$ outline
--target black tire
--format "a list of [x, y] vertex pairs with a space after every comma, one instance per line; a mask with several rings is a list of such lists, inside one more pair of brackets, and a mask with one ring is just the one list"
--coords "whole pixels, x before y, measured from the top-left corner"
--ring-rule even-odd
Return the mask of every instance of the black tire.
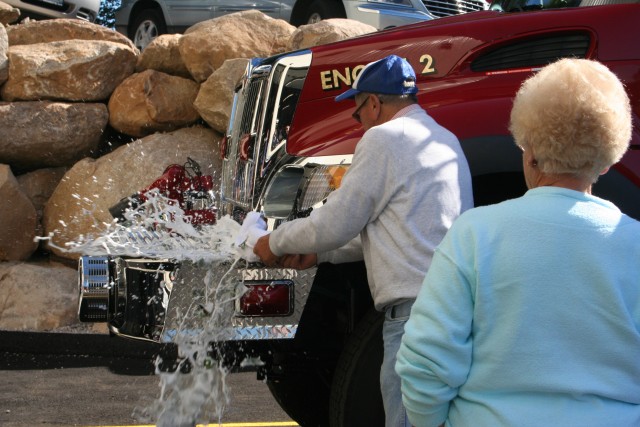
[[157, 9], [144, 9], [139, 11], [131, 21], [132, 23], [129, 29], [129, 36], [136, 47], [142, 51], [151, 41], [160, 35], [167, 33], [166, 23], [161, 11]]
[[346, 13], [341, 1], [333, 0], [314, 0], [309, 6], [303, 14], [302, 24], [310, 24], [318, 22], [322, 20], [334, 18], [346, 18]]
[[[337, 363], [350, 339], [369, 310], [373, 305], [366, 279], [366, 269], [363, 262], [335, 264], [323, 263], [318, 268], [313, 286], [308, 297], [295, 339], [284, 347], [279, 345], [273, 347], [265, 367], [265, 373], [268, 386], [276, 401], [290, 417], [304, 427], [330, 427], [330, 400], [333, 378]], [[365, 424], [358, 423], [347, 426], [352, 427], [369, 426]], [[376, 368], [379, 373], [380, 364]]]
[[330, 401], [330, 427], [351, 427], [355, 426], [384, 427], [385, 421], [380, 385], [380, 370], [383, 358], [382, 326], [384, 321], [384, 314], [371, 309], [358, 324], [346, 344], [337, 364], [333, 379]]
[[273, 381], [267, 379], [267, 384], [272, 395], [281, 408], [294, 420], [302, 427], [329, 427], [328, 415], [329, 409], [328, 399], [329, 393], [329, 387], [323, 381], [313, 374], [300, 372], [297, 376], [284, 378]]

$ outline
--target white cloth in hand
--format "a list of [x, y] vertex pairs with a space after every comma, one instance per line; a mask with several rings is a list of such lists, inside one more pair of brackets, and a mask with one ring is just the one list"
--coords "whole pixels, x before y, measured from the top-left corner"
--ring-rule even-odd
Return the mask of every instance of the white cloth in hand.
[[235, 241], [235, 245], [238, 252], [239, 256], [249, 262], [259, 262], [260, 258], [254, 254], [253, 249], [258, 239], [263, 236], [269, 233], [266, 229], [267, 225], [259, 212], [252, 211], [247, 214], [243, 222], [238, 235]]

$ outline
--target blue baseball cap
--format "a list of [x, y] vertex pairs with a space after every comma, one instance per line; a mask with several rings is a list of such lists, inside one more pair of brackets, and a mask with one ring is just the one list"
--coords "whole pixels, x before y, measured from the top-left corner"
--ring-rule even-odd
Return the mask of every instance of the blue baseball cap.
[[347, 99], [354, 98], [358, 93], [365, 92], [370, 93], [395, 95], [416, 94], [418, 91], [416, 84], [416, 76], [414, 71], [410, 64], [404, 59], [396, 55], [389, 55], [383, 59], [367, 64], [358, 75], [351, 88], [336, 97], [334, 101], [341, 101]]

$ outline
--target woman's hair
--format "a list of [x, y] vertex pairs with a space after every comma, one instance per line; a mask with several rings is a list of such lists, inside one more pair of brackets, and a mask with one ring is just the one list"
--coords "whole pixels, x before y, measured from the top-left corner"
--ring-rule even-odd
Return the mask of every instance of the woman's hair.
[[628, 148], [632, 130], [632, 123], [629, 99], [621, 82], [608, 68], [596, 61], [581, 59], [562, 59], [545, 67], [523, 83], [516, 96], [511, 114], [510, 130], [517, 144], [527, 150], [531, 150], [541, 171], [548, 174], [575, 174], [596, 181], [601, 172], [618, 161]]

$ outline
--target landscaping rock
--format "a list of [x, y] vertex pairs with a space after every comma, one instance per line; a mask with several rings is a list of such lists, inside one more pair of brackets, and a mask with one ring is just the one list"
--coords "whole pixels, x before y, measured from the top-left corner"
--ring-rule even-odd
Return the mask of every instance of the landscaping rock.
[[47, 331], [78, 324], [77, 313], [78, 302], [77, 279], [77, 272], [75, 268], [71, 268], [59, 263], [45, 261], [34, 263], [20, 263], [16, 262], [0, 263], [0, 330], [37, 331]]
[[0, 163], [10, 164], [14, 169], [26, 171], [49, 167], [71, 166], [79, 160], [91, 154], [98, 147], [102, 133], [108, 122], [108, 112], [105, 104], [91, 103], [62, 103], [46, 101], [26, 102], [0, 103]]
[[89, 102], [108, 99], [115, 88], [127, 77], [133, 73], [137, 59], [136, 53], [130, 48], [122, 44], [108, 41], [88, 41], [68, 40], [64, 41], [26, 45], [10, 46], [8, 51], [9, 65], [9, 73], [8, 78], [2, 89], [2, 99], [7, 101], [26, 100], [64, 100]]
[[143, 51], [140, 55], [136, 67], [136, 71], [139, 72], [149, 69], [163, 72], [172, 75], [188, 78], [192, 78], [190, 73], [181, 57], [179, 49], [179, 41], [182, 36], [181, 34], [165, 34], [154, 39]]
[[121, 132], [132, 136], [141, 137], [159, 131], [169, 131], [192, 124], [201, 117], [193, 105], [198, 93], [199, 85], [192, 80], [167, 74], [153, 70], [147, 70], [129, 77], [115, 90], [108, 103], [110, 125], [115, 129]]
[[0, 229], [0, 261], [15, 260], [26, 260], [32, 255], [38, 245], [34, 240], [36, 236], [37, 217], [35, 208], [28, 198], [21, 190], [17, 181], [8, 165], [0, 164], [0, 200], [4, 201], [0, 206], [0, 217], [4, 223]]
[[0, 86], [7, 80], [8, 76], [8, 69], [9, 65], [7, 53], [8, 51], [8, 39], [6, 31], [3, 25], [0, 24]]
[[36, 210], [37, 218], [37, 226], [36, 235], [42, 236], [42, 227], [41, 222], [45, 204], [48, 200], [67, 170], [65, 167], [58, 168], [49, 168], [41, 169], [21, 175], [16, 177], [21, 190], [28, 198], [31, 202]]
[[20, 15], [20, 10], [4, 2], [0, 1], [0, 24], [7, 25], [15, 22], [19, 19]]
[[78, 241], [79, 236], [98, 236], [104, 233], [107, 225], [113, 221], [108, 209], [123, 198], [131, 195], [148, 186], [164, 172], [165, 168], [171, 164], [184, 164], [189, 156], [199, 163], [203, 174], [211, 174], [217, 183], [221, 168], [220, 151], [219, 145], [221, 137], [210, 129], [202, 127], [183, 128], [171, 133], [157, 133], [135, 141], [95, 160], [87, 158], [80, 161], [68, 171], [45, 206], [43, 224], [46, 235], [52, 234], [52, 240], [46, 247], [56, 255], [70, 259], [77, 259], [80, 254], [67, 251], [66, 243]]
[[232, 59], [224, 62], [224, 64], [209, 77], [201, 86], [194, 104], [201, 117], [214, 129], [221, 133], [225, 132], [229, 122], [229, 117], [233, 100], [235, 86], [244, 73], [248, 65], [249, 60], [245, 59]]
[[316, 23], [307, 25], [303, 25], [297, 28], [290, 38], [289, 50], [295, 50], [304, 49], [315, 46], [339, 41], [370, 33], [377, 31], [375, 27], [369, 25], [355, 20], [335, 18], [320, 21]]
[[289, 39], [296, 28], [283, 20], [274, 19], [256, 10], [249, 10], [219, 17], [198, 23], [188, 29], [179, 40], [179, 47], [181, 56], [194, 79], [199, 82], [203, 82], [228, 59], [242, 58], [263, 57], [287, 51], [289, 46]]
[[39, 20], [27, 21], [18, 25], [9, 26], [7, 30], [10, 46], [72, 40], [103, 41], [109, 41], [122, 44], [129, 48], [134, 52], [139, 53], [138, 49], [135, 46], [127, 37], [107, 27], [78, 19], [48, 19], [46, 20]]

